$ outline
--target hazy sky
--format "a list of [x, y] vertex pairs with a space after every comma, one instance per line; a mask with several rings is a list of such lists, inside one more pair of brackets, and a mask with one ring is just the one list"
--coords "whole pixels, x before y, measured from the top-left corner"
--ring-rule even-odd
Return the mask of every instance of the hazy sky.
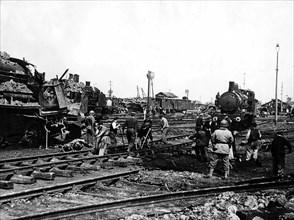
[[180, 97], [185, 96], [185, 90], [189, 90], [189, 98], [193, 100], [214, 101], [217, 92], [225, 92], [228, 88], [229, 81], [236, 81], [242, 89], [245, 81], [245, 87], [255, 91], [257, 99], [266, 102], [275, 97], [276, 56], [276, 44], [280, 43], [278, 97], [281, 98], [281, 86], [283, 82], [283, 101], [288, 96], [293, 97], [294, 72], [293, 55], [293, 12], [294, 8], [293, 1], [134, 1], [32, 1], [24, 1], [0, 0], [1, 14], [0, 50], [5, 51], [13, 57], [20, 58], [24, 57], [30, 62], [36, 65], [39, 72], [46, 72], [46, 80], [62, 74], [68, 67], [70, 73], [79, 74], [81, 82], [89, 81], [107, 95], [109, 88], [109, 81], [112, 81], [113, 96], [122, 97], [135, 97], [137, 93], [137, 86], [142, 87], [147, 95], [147, 70], [155, 72], [154, 85], [154, 93], [163, 92], [172, 92]]

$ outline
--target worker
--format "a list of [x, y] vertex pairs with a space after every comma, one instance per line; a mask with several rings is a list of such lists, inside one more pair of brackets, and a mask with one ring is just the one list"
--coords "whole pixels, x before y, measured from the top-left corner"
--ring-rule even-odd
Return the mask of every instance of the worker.
[[163, 115], [164, 114], [160, 114], [161, 121], [160, 122], [162, 134], [162, 142], [166, 144], [168, 144], [167, 139], [167, 135], [169, 131], [170, 127], [168, 121]]
[[148, 118], [144, 120], [143, 123], [140, 128], [138, 132], [138, 134], [140, 146], [142, 148], [146, 146], [148, 147], [149, 145], [149, 140], [153, 141], [152, 130], [152, 122], [150, 118]]
[[110, 136], [109, 138], [110, 133], [109, 129], [105, 126], [103, 125], [102, 121], [97, 122], [95, 124], [95, 142], [93, 154], [97, 154], [98, 151], [99, 152], [99, 156], [104, 156], [107, 152], [108, 147], [111, 145]]
[[110, 137], [112, 141], [114, 146], [116, 146], [117, 142], [116, 138], [118, 130], [120, 127], [120, 125], [117, 120], [118, 120], [118, 117], [115, 117], [111, 123], [110, 126]]
[[86, 143], [92, 146], [94, 146], [94, 141], [95, 125], [95, 121], [96, 123], [95, 116], [95, 112], [92, 110], [91, 110], [85, 120], [86, 132]]
[[258, 158], [258, 151], [260, 147], [260, 144], [261, 134], [257, 126], [256, 122], [253, 122], [250, 128], [247, 133], [246, 138], [247, 145], [246, 150], [246, 161], [250, 161], [252, 159], [254, 160], [257, 166], [261, 167], [262, 165]]
[[207, 162], [207, 158], [206, 149], [207, 151], [206, 147], [208, 147], [209, 140], [209, 136], [208, 136], [206, 131], [205, 130], [202, 126], [196, 126], [196, 133], [190, 136], [189, 135], [189, 139], [191, 139], [195, 140], [195, 152], [197, 159], [201, 162]]
[[134, 116], [136, 115], [135, 112], [131, 112], [131, 116], [127, 118], [126, 119], [124, 124], [123, 125], [123, 132], [126, 127], [126, 132], [128, 143], [128, 150], [126, 151], [130, 152], [134, 148], [136, 139], [136, 136], [138, 128], [138, 121], [136, 117]]
[[223, 168], [225, 173], [223, 178], [227, 179], [229, 174], [229, 156], [230, 148], [234, 140], [232, 134], [227, 128], [229, 124], [227, 120], [222, 120], [220, 123], [220, 128], [214, 131], [211, 138], [212, 145], [213, 145], [211, 153], [211, 159], [209, 162], [210, 171], [208, 175], [205, 177], [211, 178], [213, 174], [215, 168], [219, 159], [221, 159], [223, 164]]
[[203, 126], [204, 122], [203, 121], [203, 113], [199, 113], [201, 114], [197, 117], [196, 122], [196, 127], [199, 126], [197, 127]]
[[[273, 176], [277, 177], [281, 177], [284, 175], [284, 171], [283, 170], [285, 167], [285, 154], [288, 153], [292, 153], [292, 148], [290, 142], [284, 137], [282, 132], [277, 132], [272, 142], [267, 150], [271, 150], [272, 155], [273, 159]], [[285, 151], [285, 147], [289, 148], [288, 149], [288, 152]]]

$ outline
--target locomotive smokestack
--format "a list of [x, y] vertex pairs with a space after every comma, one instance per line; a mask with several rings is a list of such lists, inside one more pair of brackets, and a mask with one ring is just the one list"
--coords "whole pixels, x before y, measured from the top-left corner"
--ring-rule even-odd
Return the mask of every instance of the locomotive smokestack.
[[229, 90], [228, 91], [238, 90], [239, 88], [238, 89], [238, 84], [233, 81], [230, 81], [229, 84]]
[[79, 81], [79, 75], [78, 74], [74, 74], [73, 77], [74, 82], [78, 83]]

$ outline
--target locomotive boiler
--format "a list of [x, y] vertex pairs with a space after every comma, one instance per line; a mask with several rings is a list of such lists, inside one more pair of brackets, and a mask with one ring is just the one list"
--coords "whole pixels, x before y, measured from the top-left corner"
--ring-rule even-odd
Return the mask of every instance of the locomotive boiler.
[[229, 87], [228, 91], [220, 95], [219, 92], [216, 96], [215, 106], [219, 109], [215, 116], [214, 120], [221, 120], [225, 117], [229, 118], [232, 123], [231, 123], [234, 130], [238, 130], [249, 127], [253, 121], [256, 114], [256, 102], [255, 95], [254, 91], [242, 89], [241, 90], [236, 82], [230, 81], [229, 83]]

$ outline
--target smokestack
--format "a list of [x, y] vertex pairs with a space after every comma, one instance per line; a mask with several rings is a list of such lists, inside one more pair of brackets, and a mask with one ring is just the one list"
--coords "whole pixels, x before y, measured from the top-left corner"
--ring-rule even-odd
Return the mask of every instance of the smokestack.
[[73, 74], [71, 73], [69, 73], [69, 78], [67, 79], [72, 80], [73, 78]]
[[86, 86], [90, 86], [90, 81], [86, 81]]
[[229, 84], [229, 91], [238, 90], [239, 88], [238, 89], [238, 84], [233, 81], [230, 81]]
[[74, 82], [78, 83], [79, 81], [79, 75], [78, 74], [74, 74], [73, 78]]

